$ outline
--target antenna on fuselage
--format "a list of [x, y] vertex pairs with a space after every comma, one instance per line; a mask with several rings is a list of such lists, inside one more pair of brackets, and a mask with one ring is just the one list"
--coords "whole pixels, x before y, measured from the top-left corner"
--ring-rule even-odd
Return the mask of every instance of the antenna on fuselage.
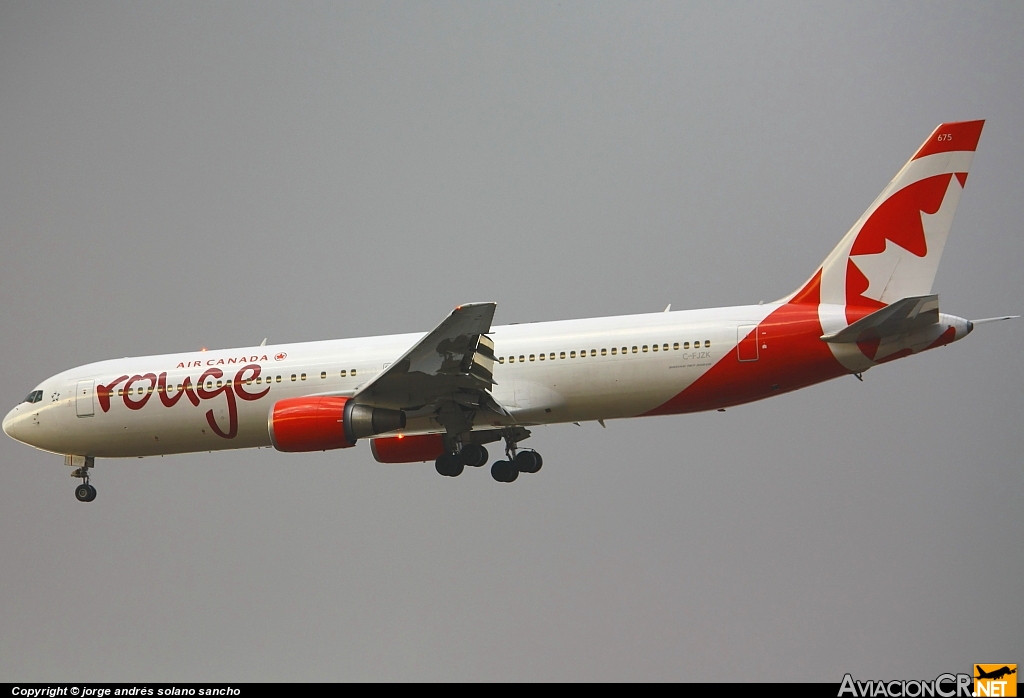
[[264, 338], [264, 339], [260, 344], [261, 347], [265, 346], [267, 341], [267, 338]]

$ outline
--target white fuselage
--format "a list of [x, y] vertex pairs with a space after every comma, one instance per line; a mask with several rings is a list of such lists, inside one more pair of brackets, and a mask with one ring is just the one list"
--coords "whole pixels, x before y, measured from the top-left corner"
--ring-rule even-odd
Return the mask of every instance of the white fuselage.
[[[415, 333], [118, 359], [84, 365], [53, 376], [37, 386], [42, 400], [18, 405], [4, 419], [4, 429], [15, 438], [50, 452], [104, 457], [123, 457], [270, 446], [267, 418], [273, 404], [283, 398], [321, 394], [352, 395], [424, 336]], [[777, 305], [760, 305], [500, 326], [488, 333], [495, 343], [494, 398], [522, 425], [634, 417], [652, 410], [684, 390], [715, 363], [736, 350], [738, 326], [759, 324]], [[411, 416], [405, 434], [444, 430], [430, 416]], [[178, 393], [188, 378], [199, 405]], [[121, 378], [111, 389], [107, 410], [98, 392]], [[258, 382], [252, 381], [254, 368], [238, 377], [245, 366], [260, 366]], [[229, 395], [228, 381], [251, 381], [234, 388], [236, 395]]]

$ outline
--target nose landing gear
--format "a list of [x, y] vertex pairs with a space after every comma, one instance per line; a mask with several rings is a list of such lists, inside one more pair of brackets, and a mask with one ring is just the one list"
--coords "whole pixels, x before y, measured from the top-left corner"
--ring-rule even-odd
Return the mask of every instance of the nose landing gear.
[[89, 502], [93, 501], [96, 497], [97, 493], [95, 487], [86, 482], [75, 487], [75, 495], [78, 501]]
[[90, 484], [89, 470], [94, 467], [94, 458], [91, 456], [65, 456], [65, 465], [80, 466], [71, 472], [72, 477], [82, 479], [82, 483], [75, 488], [75, 495], [79, 502], [92, 502], [96, 497], [97, 493], [95, 487]]

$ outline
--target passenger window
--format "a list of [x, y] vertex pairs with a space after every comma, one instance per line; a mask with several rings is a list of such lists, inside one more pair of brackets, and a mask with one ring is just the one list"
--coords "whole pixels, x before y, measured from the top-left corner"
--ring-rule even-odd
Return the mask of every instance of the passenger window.
[[297, 378], [296, 374], [291, 374], [291, 381], [295, 382]]
[[616, 347], [612, 347], [611, 350], [611, 355], [617, 355], [617, 349]]
[[595, 357], [597, 354], [597, 353], [596, 349], [591, 349], [590, 351], [590, 355], [591, 357]]
[[354, 377], [358, 374], [357, 373], [356, 369], [352, 369], [349, 374], [353, 377]]
[[539, 355], [539, 359], [542, 361], [544, 361], [546, 359], [546, 355], [542, 353]]
[[499, 364], [504, 364], [504, 361], [505, 363], [504, 357], [499, 357], [498, 360]]
[[607, 354], [607, 350], [606, 348], [602, 348], [601, 350], [601, 354], [602, 356], [606, 356]]
[[576, 358], [576, 351], [571, 351], [570, 354], [570, 358]]
[[659, 346], [656, 344], [655, 343], [652, 347], [653, 351], [659, 351]]
[[632, 353], [637, 353], [638, 351], [638, 347], [634, 345], [632, 348]]
[[529, 355], [529, 360], [532, 361], [530, 362], [535, 361], [535, 356], [536, 355], [533, 354]]
[[667, 343], [663, 345], [663, 351], [667, 351], [669, 350], [669, 346]]
[[511, 363], [515, 363], [515, 356], [513, 355], [514, 356], [509, 356], [509, 362]]
[[564, 352], [560, 352], [559, 357], [561, 359], [565, 359], [566, 357], [566, 352], [562, 351]]
[[182, 390], [182, 384], [177, 384], [177, 389], [178, 391]]
[[644, 353], [648, 352], [648, 345], [643, 345], [642, 348], [642, 352], [644, 352]]
[[555, 353], [553, 352], [551, 352], [549, 356], [550, 361], [551, 360], [555, 360]]
[[302, 381], [306, 380], [306, 373], [302, 373], [300, 377]]
[[705, 348], [710, 348], [711, 344], [710, 340], [705, 340], [704, 344]]
[[519, 355], [518, 361], [521, 363], [525, 361], [525, 359], [524, 355]]
[[683, 344], [683, 348], [685, 349], [689, 349], [690, 347], [690, 343], [688, 342], [684, 342]]
[[321, 374], [321, 380], [326, 379], [327, 375], [328, 374], [324, 371], [322, 371]]
[[675, 350], [679, 350], [680, 346], [678, 342], [677, 342], [673, 344], [673, 349]]

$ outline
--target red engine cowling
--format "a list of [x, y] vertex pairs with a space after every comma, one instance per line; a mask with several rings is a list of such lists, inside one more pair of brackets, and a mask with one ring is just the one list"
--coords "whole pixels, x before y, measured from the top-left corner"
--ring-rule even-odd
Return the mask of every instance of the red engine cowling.
[[323, 396], [285, 398], [274, 404], [269, 414], [268, 427], [272, 443], [277, 450], [288, 452], [318, 451], [353, 447], [358, 439], [403, 428], [407, 422], [403, 411], [378, 408], [357, 404], [347, 397]]
[[382, 463], [408, 463], [434, 460], [444, 452], [444, 447], [442, 434], [425, 434], [421, 435], [383, 437], [371, 439], [371, 450], [375, 459]]
[[300, 397], [283, 399], [274, 404], [269, 417], [269, 429], [272, 442], [277, 450], [288, 452], [317, 451], [351, 447], [355, 445], [346, 438], [343, 418], [345, 405], [350, 398], [322, 396], [318, 397]]

